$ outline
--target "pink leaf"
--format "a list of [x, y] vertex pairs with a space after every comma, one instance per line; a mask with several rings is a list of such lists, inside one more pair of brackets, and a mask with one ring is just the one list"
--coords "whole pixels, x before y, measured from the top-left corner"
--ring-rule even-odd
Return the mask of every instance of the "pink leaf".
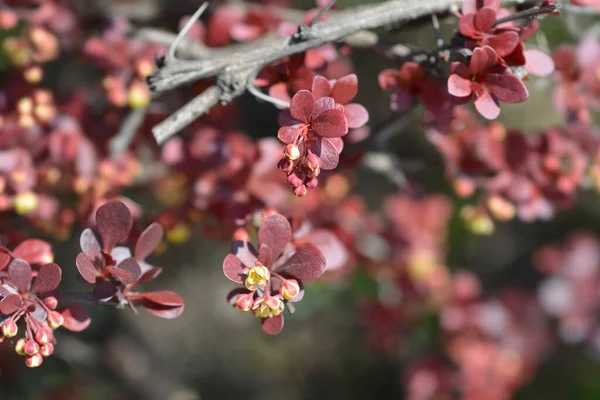
[[301, 247], [286, 261], [284, 265], [278, 268], [278, 272], [284, 272], [294, 278], [308, 281], [318, 279], [324, 272], [326, 268], [326, 261], [324, 255], [316, 246], [310, 245], [306, 245]]
[[130, 210], [123, 202], [114, 200], [116, 201], [110, 201], [99, 207], [96, 213], [96, 218], [97, 228], [102, 238], [104, 250], [108, 252], [120, 241], [127, 237], [132, 227], [132, 216]]
[[290, 109], [290, 113], [292, 117], [303, 122], [308, 122], [313, 112], [315, 105], [315, 99], [312, 93], [306, 90], [301, 90], [295, 94], [292, 99]]
[[313, 120], [317, 117], [322, 113], [327, 110], [330, 110], [335, 109], [336, 104], [334, 99], [330, 97], [322, 97], [317, 100], [315, 104], [315, 108], [311, 117]]
[[251, 267], [256, 263], [258, 254], [256, 250], [252, 244], [245, 241], [241, 241], [237, 240], [237, 241], [232, 242], [232, 246], [231, 250], [232, 254], [236, 256], [242, 263], [243, 265]]
[[91, 283], [95, 283], [97, 278], [99, 274], [94, 265], [92, 261], [86, 253], [80, 252], [76, 259], [76, 265], [79, 272], [81, 276], [86, 282]]
[[482, 46], [484, 47], [479, 47], [474, 50], [470, 62], [470, 70], [473, 75], [478, 75], [488, 70], [492, 67], [497, 64], [498, 60], [497, 54], [495, 52], [490, 46]]
[[[243, 274], [242, 272], [245, 266], [238, 257], [232, 254], [228, 254], [225, 258], [223, 264], [223, 272], [226, 277], [232, 281], [239, 284], [243, 283]], [[250, 267], [255, 264], [251, 264]]]
[[53, 259], [53, 253], [50, 244], [42, 240], [36, 239], [29, 239], [22, 242], [12, 251], [15, 258], [19, 258], [24, 260], [31, 264], [45, 264]]
[[2, 299], [0, 302], [0, 313], [5, 315], [9, 315], [21, 309], [22, 305], [22, 301], [20, 296], [16, 294], [10, 294]]
[[277, 259], [285, 247], [289, 242], [291, 238], [291, 227], [287, 219], [283, 216], [279, 214], [273, 214], [263, 221], [258, 231], [258, 240], [259, 246], [265, 245], [269, 246], [272, 252], [273, 261]]
[[64, 319], [63, 327], [73, 332], [80, 332], [86, 329], [91, 323], [91, 317], [88, 311], [83, 307], [79, 305], [72, 305], [60, 310], [60, 311]]
[[342, 268], [349, 261], [349, 254], [345, 246], [335, 234], [329, 230], [325, 229], [318, 229], [297, 240], [298, 243], [308, 243], [317, 247], [324, 255], [326, 262], [326, 271], [332, 271]]
[[475, 15], [474, 13], [470, 13], [464, 15], [459, 21], [458, 25], [459, 31], [463, 36], [470, 37], [474, 37], [476, 34], [474, 23]]
[[551, 75], [555, 68], [553, 60], [550, 56], [543, 52], [539, 50], [531, 49], [533, 50], [526, 50], [524, 53], [526, 61], [525, 66], [526, 70], [530, 73], [534, 75], [545, 77]]
[[269, 318], [262, 318], [261, 323], [262, 330], [266, 333], [270, 335], [275, 335], [281, 332], [284, 326], [284, 319], [283, 314], [278, 314], [280, 315]]
[[149, 256], [159, 245], [164, 235], [164, 231], [161, 225], [155, 222], [153, 223], [144, 230], [138, 239], [136, 243], [134, 254], [136, 260], [143, 260]]
[[510, 54], [514, 51], [517, 46], [519, 42], [519, 36], [516, 32], [512, 31], [508, 31], [497, 35], [495, 35], [490, 39], [488, 44], [495, 50], [498, 56], [503, 57]]
[[483, 89], [477, 93], [478, 95], [474, 103], [475, 107], [480, 114], [487, 119], [492, 120], [497, 118], [500, 113], [500, 108], [497, 100], [487, 91], [487, 90]]
[[87, 227], [82, 233], [80, 239], [80, 246], [82, 251], [92, 259], [96, 258], [101, 256], [101, 246], [93, 231]]
[[331, 86], [328, 80], [322, 76], [318, 75], [314, 77], [312, 85], [312, 92], [315, 98], [318, 99], [324, 97], [330, 97], [331, 91]]
[[330, 96], [336, 101], [334, 102], [344, 105], [348, 103], [356, 96], [358, 89], [358, 77], [354, 74], [349, 74], [337, 80], [333, 87], [332, 91]]
[[336, 109], [326, 110], [315, 118], [312, 122], [312, 127], [316, 134], [322, 137], [340, 137], [346, 134], [348, 130], [347, 122], [342, 110]]
[[451, 74], [448, 80], [448, 92], [452, 95], [458, 97], [466, 97], [472, 95], [472, 85], [470, 80], [463, 78], [456, 74]]
[[62, 270], [58, 265], [53, 263], [49, 263], [42, 266], [39, 271], [33, 283], [30, 291], [33, 293], [43, 293], [52, 291], [56, 289], [60, 283], [62, 274]]
[[347, 120], [348, 129], [349, 128], [355, 129], [364, 126], [368, 122], [369, 118], [369, 114], [365, 107], [359, 104], [355, 103], [351, 103], [344, 106], [344, 114]]
[[283, 143], [290, 144], [294, 143], [297, 138], [301, 132], [300, 128], [306, 125], [296, 125], [292, 126], [284, 126], [279, 128], [278, 133], [278, 137]]
[[487, 7], [483, 7], [475, 14], [474, 21], [474, 26], [477, 32], [486, 32], [490, 31], [494, 24], [496, 20], [496, 12], [491, 8]]
[[512, 75], [504, 74], [486, 74], [485, 79], [485, 84], [494, 96], [501, 101], [508, 103], [518, 103], [527, 100], [528, 96], [528, 92], [526, 87], [520, 79]]
[[25, 261], [21, 259], [15, 259], [8, 265], [8, 274], [9, 278], [13, 284], [18, 290], [19, 292], [23, 293], [28, 291], [31, 283], [32, 275], [32, 270], [30, 265]]

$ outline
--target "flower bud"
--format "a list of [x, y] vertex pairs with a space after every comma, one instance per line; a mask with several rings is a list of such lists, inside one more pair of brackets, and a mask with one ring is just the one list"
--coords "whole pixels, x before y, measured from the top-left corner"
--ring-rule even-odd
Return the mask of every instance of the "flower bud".
[[241, 310], [245, 312], [249, 311], [253, 308], [254, 302], [253, 293], [248, 293], [246, 294], [241, 294], [237, 296], [236, 303], [236, 307]]
[[9, 320], [4, 321], [2, 325], [2, 332], [4, 336], [8, 338], [12, 338], [16, 336], [18, 332], [18, 327], [14, 320], [12, 319], [7, 319]]
[[295, 195], [299, 197], [302, 197], [306, 195], [308, 191], [306, 186], [302, 184], [302, 185], [299, 186], [293, 189], [294, 196]]
[[290, 174], [293, 170], [294, 166], [292, 161], [286, 158], [282, 158], [278, 163], [278, 167], [279, 169], [287, 174]]
[[24, 343], [23, 351], [25, 354], [30, 356], [38, 353], [40, 349], [40, 348], [39, 344], [35, 342], [36, 341], [29, 339], [31, 340], [27, 340], [25, 344]]
[[313, 189], [317, 187], [319, 182], [317, 178], [310, 178], [305, 181], [305, 184], [308, 189]]
[[307, 176], [310, 178], [315, 178], [320, 175], [320, 168], [317, 168], [313, 170], [308, 170], [307, 172]]
[[16, 342], [15, 346], [15, 350], [18, 355], [22, 356], [26, 355], [24, 349], [26, 342], [27, 341], [23, 338], [21, 338]]
[[35, 339], [40, 345], [44, 345], [48, 343], [52, 340], [53, 335], [51, 331], [45, 328], [41, 327], [36, 331], [35, 335]]
[[318, 168], [320, 168], [321, 164], [320, 158], [315, 155], [314, 153], [310, 152], [309, 151], [309, 155], [306, 158], [306, 165], [309, 169], [314, 170]]
[[28, 355], [25, 359], [26, 366], [30, 368], [34, 368], [38, 367], [42, 364], [43, 360], [43, 358], [41, 354], [40, 353], [36, 353], [36, 354], [29, 356]]
[[40, 348], [39, 355], [40, 353], [43, 357], [47, 357], [53, 354], [54, 350], [54, 346], [52, 343], [48, 343], [48, 344], [41, 346]]
[[293, 279], [290, 279], [283, 281], [282, 285], [280, 289], [280, 294], [287, 300], [291, 300], [297, 296], [300, 292], [300, 287], [297, 281]]
[[300, 150], [298, 146], [294, 144], [288, 144], [285, 148], [284, 153], [286, 157], [290, 160], [297, 160], [301, 155]]
[[60, 327], [64, 322], [64, 317], [59, 312], [55, 311], [51, 311], [48, 315], [47, 321], [51, 329], [56, 329]]
[[303, 183], [302, 179], [295, 174], [292, 174], [287, 177], [287, 179], [288, 183], [293, 187], [295, 188], [303, 184]]
[[44, 303], [46, 306], [47, 307], [52, 310], [55, 310], [58, 304], [58, 301], [56, 297], [52, 296], [51, 296], [44, 299]]

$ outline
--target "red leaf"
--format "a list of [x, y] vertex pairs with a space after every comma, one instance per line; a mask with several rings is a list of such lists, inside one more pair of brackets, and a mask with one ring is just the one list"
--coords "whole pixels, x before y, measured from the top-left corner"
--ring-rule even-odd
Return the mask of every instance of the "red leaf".
[[339, 160], [339, 154], [342, 152], [335, 145], [333, 141], [335, 139], [340, 139], [338, 138], [322, 138], [316, 142], [311, 148], [315, 154], [320, 158], [321, 162], [321, 169], [326, 170], [331, 170], [337, 167]]
[[495, 52], [490, 46], [482, 46], [484, 47], [479, 47], [474, 50], [470, 62], [470, 70], [473, 75], [478, 75], [488, 70], [492, 67], [497, 64], [498, 60], [497, 54]]
[[315, 108], [311, 117], [311, 119], [315, 119], [316, 118], [322, 113], [327, 110], [330, 110], [335, 109], [336, 104], [334, 99], [330, 97], [323, 97], [321, 98], [320, 98], [316, 101]]
[[115, 266], [110, 265], [105, 267], [105, 270], [112, 276], [124, 283], [133, 281], [133, 277], [132, 273], [126, 270], [116, 266]]
[[8, 265], [12, 258], [12, 257], [8, 250], [3, 248], [0, 248], [0, 271], [1, 271]]
[[144, 260], [157, 248], [161, 241], [164, 235], [164, 231], [161, 225], [155, 222], [153, 223], [145, 229], [137, 240], [134, 252], [134, 256], [136, 260]]
[[290, 144], [294, 143], [299, 134], [301, 133], [300, 128], [307, 125], [295, 125], [291, 126], [283, 126], [279, 128], [278, 133], [278, 137], [283, 143]]
[[487, 32], [491, 30], [496, 20], [496, 12], [491, 8], [487, 7], [483, 7], [475, 14], [474, 21], [474, 26], [476, 31], [481, 32]]
[[365, 107], [359, 104], [355, 103], [351, 103], [344, 106], [344, 114], [347, 120], [348, 127], [353, 129], [361, 127], [367, 123], [369, 119], [369, 114]]
[[324, 97], [330, 97], [331, 91], [332, 91], [331, 86], [328, 80], [324, 76], [316, 75], [312, 83], [312, 88], [311, 90], [315, 98], [318, 99]]
[[292, 232], [291, 227], [287, 219], [283, 216], [279, 214], [273, 214], [263, 221], [258, 231], [258, 240], [259, 246], [265, 245], [269, 246], [272, 252], [273, 261], [277, 259], [285, 247], [290, 242]]
[[154, 292], [141, 293], [141, 297], [154, 303], [164, 306], [168, 306], [172, 307], [181, 306], [184, 304], [184, 299], [180, 295], [175, 292], [171, 291], [158, 291]]
[[117, 268], [126, 271], [131, 277], [127, 279], [122, 279], [122, 283], [128, 284], [136, 282], [141, 277], [142, 273], [141, 269], [137, 261], [133, 258], [127, 258], [120, 262], [117, 266]]
[[87, 227], [82, 233], [80, 239], [80, 246], [82, 251], [92, 259], [96, 258], [101, 256], [101, 246], [93, 231]]
[[136, 284], [142, 284], [150, 281], [154, 279], [162, 272], [162, 268], [156, 267], [150, 267], [150, 268], [143, 271], [141, 277], [137, 280]]
[[99, 207], [96, 213], [96, 218], [97, 228], [102, 238], [104, 250], [108, 252], [120, 241], [127, 237], [132, 227], [132, 216], [130, 210], [123, 202], [114, 200], [116, 201], [110, 201]]
[[31, 264], [44, 264], [53, 261], [53, 252], [50, 244], [42, 240], [36, 239], [29, 239], [20, 243], [13, 251], [13, 256], [24, 260]]
[[504, 74], [485, 74], [485, 84], [494, 96], [501, 101], [508, 103], [518, 103], [527, 100], [528, 96], [528, 92], [526, 87], [520, 79], [512, 75]]
[[57, 264], [53, 263], [49, 263], [42, 266], [39, 271], [33, 283], [30, 291], [33, 293], [43, 293], [52, 291], [56, 289], [60, 283], [62, 274], [62, 270]]
[[258, 261], [262, 263], [264, 265], [268, 267], [270, 267], [273, 261], [273, 256], [272, 251], [270, 247], [264, 244], [260, 246], [259, 250]]
[[60, 312], [64, 319], [63, 327], [71, 331], [76, 332], [80, 332], [86, 329], [91, 323], [91, 317], [88, 311], [84, 307], [77, 305], [72, 305], [60, 310]]
[[512, 53], [515, 49], [519, 42], [519, 36], [516, 32], [512, 31], [507, 31], [492, 37], [487, 44], [491, 46], [496, 52], [498, 56], [503, 57]]
[[18, 291], [23, 293], [28, 291], [31, 283], [32, 275], [32, 270], [30, 265], [25, 261], [21, 259], [15, 259], [8, 265], [8, 275], [13, 284], [18, 290]]
[[21, 309], [22, 305], [22, 301], [20, 296], [16, 294], [10, 294], [2, 299], [0, 302], [0, 313], [5, 315], [9, 315]]
[[[225, 258], [223, 264], [223, 272], [225, 276], [233, 282], [241, 284], [243, 281], [243, 274], [242, 272], [245, 266], [238, 257], [232, 254], [228, 254]], [[251, 266], [255, 264], [249, 265]]]
[[309, 122], [311, 116], [315, 107], [315, 99], [312, 93], [307, 90], [301, 90], [293, 96], [290, 107], [290, 113], [292, 117], [303, 122]]
[[326, 110], [319, 115], [312, 121], [311, 125], [316, 134], [322, 137], [340, 137], [346, 134], [348, 130], [347, 121], [342, 110], [336, 109]]
[[333, 87], [330, 97], [332, 97], [335, 101], [337, 103], [344, 105], [348, 103], [356, 96], [358, 89], [358, 77], [354, 74], [349, 74], [337, 80]]
[[91, 283], [95, 283], [97, 278], [99, 274], [90, 258], [86, 253], [82, 252], [77, 255], [76, 261], [76, 265], [79, 272], [81, 276], [86, 282]]
[[472, 95], [472, 88], [471, 81], [467, 79], [463, 78], [457, 74], [452, 74], [448, 79], [448, 92], [452, 95], [458, 97], [466, 97]]
[[463, 16], [459, 21], [458, 25], [459, 31], [463, 36], [470, 37], [474, 37], [476, 34], [474, 23], [475, 15], [474, 13], [470, 13]]
[[284, 319], [283, 314], [278, 314], [280, 315], [269, 318], [262, 318], [261, 323], [262, 330], [266, 333], [270, 335], [275, 335], [281, 332], [284, 326]]
[[182, 297], [176, 293], [171, 291], [161, 291], [157, 292], [142, 293], [142, 299], [134, 302], [145, 308], [150, 313], [161, 318], [172, 319], [178, 317], [184, 310], [184, 301]]
[[317, 279], [322, 276], [326, 268], [326, 261], [324, 255], [316, 246], [310, 245], [306, 245], [299, 248], [294, 255], [293, 255], [279, 268], [277, 272], [284, 272], [294, 278], [308, 281]]
[[93, 296], [100, 300], [108, 300], [112, 298], [116, 294], [117, 290], [116, 286], [112, 282], [103, 280], [103, 281], [98, 282], [95, 286], [93, 290]]

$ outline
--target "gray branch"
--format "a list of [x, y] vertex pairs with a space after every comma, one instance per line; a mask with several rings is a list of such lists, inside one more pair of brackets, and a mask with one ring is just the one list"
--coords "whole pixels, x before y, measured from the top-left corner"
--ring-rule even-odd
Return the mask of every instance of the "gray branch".
[[231, 47], [231, 51], [227, 51], [227, 47], [217, 52], [208, 59], [186, 61], [178, 60], [164, 65], [150, 77], [149, 82], [151, 89], [156, 92], [163, 92], [205, 78], [216, 77], [215, 84], [158, 125], [153, 128], [153, 133], [158, 143], [163, 142], [202, 115], [219, 102], [226, 103], [241, 95], [247, 90], [251, 78], [257, 71], [270, 64], [288, 56], [332, 42], [335, 42], [361, 31], [380, 28], [391, 28], [403, 22], [449, 10], [458, 0], [392, 0], [378, 4], [358, 7], [336, 12], [335, 16], [326, 21], [315, 24], [311, 27], [300, 27], [297, 34], [287, 38], [273, 38]]

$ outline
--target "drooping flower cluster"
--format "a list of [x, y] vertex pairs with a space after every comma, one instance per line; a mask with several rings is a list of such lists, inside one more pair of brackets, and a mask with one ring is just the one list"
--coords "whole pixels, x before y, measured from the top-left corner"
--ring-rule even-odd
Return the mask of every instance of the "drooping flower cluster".
[[[231, 254], [227, 255], [223, 263], [223, 271], [226, 277], [238, 284], [242, 284], [244, 288], [234, 289], [228, 296], [230, 303], [240, 310], [246, 312], [252, 312], [256, 317], [261, 319], [262, 329], [269, 334], [278, 334], [284, 326], [283, 311], [293, 303], [300, 301], [304, 295], [303, 282], [317, 279], [324, 273], [326, 266], [326, 259], [318, 248], [309, 244], [296, 247], [291, 243], [292, 229], [287, 219], [279, 214], [272, 214], [262, 221], [257, 231], [258, 251], [246, 240], [233, 241]], [[247, 232], [238, 232], [238, 235], [247, 236]]]
[[318, 177], [322, 170], [332, 170], [338, 165], [339, 157], [344, 145], [342, 137], [348, 133], [348, 128], [358, 128], [364, 125], [368, 120], [368, 113], [364, 107], [356, 103], [347, 104], [355, 97], [358, 87], [358, 79], [353, 73], [332, 82], [320, 76], [314, 78], [311, 91], [303, 90], [296, 93], [291, 101], [290, 110], [282, 111], [279, 116], [279, 120], [281, 127], [278, 132], [278, 138], [287, 145], [284, 151], [284, 156], [277, 165], [286, 174], [288, 182], [292, 188], [295, 195], [301, 197], [306, 195], [309, 189], [314, 189], [319, 183]]

